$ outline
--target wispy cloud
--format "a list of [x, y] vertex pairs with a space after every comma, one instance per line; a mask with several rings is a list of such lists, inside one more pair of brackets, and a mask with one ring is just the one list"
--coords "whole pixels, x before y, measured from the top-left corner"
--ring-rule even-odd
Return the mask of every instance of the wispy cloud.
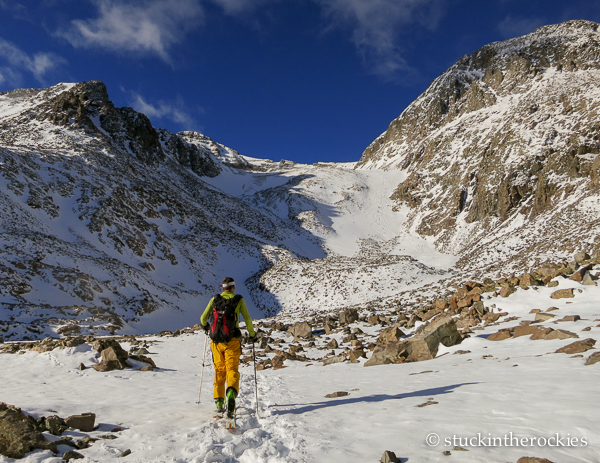
[[45, 75], [56, 68], [67, 63], [65, 59], [53, 53], [36, 53], [31, 56], [12, 43], [0, 38], [0, 63], [4, 60], [5, 66], [0, 65], [0, 74], [4, 82], [16, 85], [20, 85], [23, 72], [29, 73], [40, 83], [45, 84]]
[[129, 92], [130, 98], [129, 103], [135, 110], [144, 114], [150, 118], [167, 119], [172, 121], [180, 125], [186, 130], [192, 130], [195, 124], [195, 122], [189, 111], [181, 100], [174, 102], [169, 102], [162, 100], [152, 103], [148, 101], [143, 96], [136, 92]]
[[141, 1], [93, 0], [98, 10], [98, 15], [95, 19], [73, 20], [68, 30], [59, 31], [57, 35], [64, 37], [75, 47], [97, 47], [122, 52], [131, 52], [157, 55], [165, 61], [170, 62], [170, 49], [182, 40], [186, 32], [203, 20], [203, 10], [198, 0], [147, 0]]
[[498, 25], [498, 29], [505, 38], [511, 38], [527, 34], [546, 24], [545, 20], [538, 18], [531, 18], [513, 17], [509, 15]]
[[210, 0], [215, 4], [221, 7], [224, 11], [224, 12], [233, 16], [237, 16], [251, 12], [264, 5], [278, 1], [279, 0]]
[[12, 1], [0, 0], [0, 9], [4, 10], [9, 11], [18, 16], [19, 16], [24, 13], [26, 9], [24, 5], [23, 5], [18, 2]]
[[426, 29], [433, 30], [437, 27], [443, 11], [442, 7], [444, 0], [313, 0], [321, 6], [330, 23], [331, 28], [352, 29], [352, 40], [366, 65], [371, 68], [372, 72], [390, 80], [395, 80], [400, 72], [405, 72], [411, 70], [409, 65], [403, 56], [401, 44], [401, 36], [415, 25]]

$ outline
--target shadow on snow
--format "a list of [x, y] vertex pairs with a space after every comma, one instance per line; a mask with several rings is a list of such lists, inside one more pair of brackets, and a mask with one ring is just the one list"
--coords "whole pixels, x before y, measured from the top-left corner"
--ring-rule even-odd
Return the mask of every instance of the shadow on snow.
[[397, 394], [398, 395], [381, 394], [359, 397], [348, 397], [338, 400], [333, 399], [311, 404], [297, 404], [279, 405], [278, 407], [300, 407], [286, 410], [277, 410], [273, 411], [273, 415], [296, 414], [301, 414], [310, 412], [321, 409], [337, 406], [350, 405], [363, 402], [369, 403], [403, 399], [414, 397], [429, 397], [452, 393], [456, 388], [469, 385], [480, 384], [477, 382], [470, 382], [438, 387], [434, 388], [424, 389], [419, 391]]

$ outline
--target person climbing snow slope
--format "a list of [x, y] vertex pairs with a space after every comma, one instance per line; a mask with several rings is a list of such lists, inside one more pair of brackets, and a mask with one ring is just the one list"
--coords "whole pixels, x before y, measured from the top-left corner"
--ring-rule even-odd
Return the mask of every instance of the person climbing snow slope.
[[215, 371], [214, 388], [214, 396], [217, 412], [221, 414], [227, 411], [227, 417], [232, 420], [235, 416], [235, 401], [239, 392], [239, 361], [241, 354], [241, 332], [239, 328], [239, 314], [244, 318], [251, 342], [256, 342], [256, 334], [245, 301], [241, 295], [235, 295], [235, 282], [233, 278], [225, 277], [222, 283], [223, 292], [213, 297], [209, 302], [200, 320], [202, 327], [207, 335], [211, 337], [211, 349]]

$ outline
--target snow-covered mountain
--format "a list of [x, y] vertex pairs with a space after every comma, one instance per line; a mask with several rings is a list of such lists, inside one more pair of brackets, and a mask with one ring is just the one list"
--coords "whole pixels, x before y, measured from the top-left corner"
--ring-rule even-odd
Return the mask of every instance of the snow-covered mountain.
[[176, 329], [196, 323], [201, 310], [226, 274], [238, 280], [238, 291], [248, 298], [254, 318], [279, 314], [293, 317], [351, 307], [387, 307], [417, 302], [425, 296], [423, 286], [462, 278], [460, 271], [481, 276], [529, 266], [540, 260], [566, 258], [577, 250], [596, 251], [600, 229], [599, 210], [600, 127], [596, 121], [600, 100], [600, 36], [596, 23], [574, 21], [540, 29], [524, 37], [489, 45], [459, 61], [439, 78], [367, 149], [358, 163], [308, 165], [249, 158], [196, 132], [173, 133], [153, 127], [148, 118], [130, 108], [114, 108], [103, 83], [60, 84], [45, 90], [23, 89], [0, 93], [0, 334], [7, 339], [74, 333], [137, 333]]
[[[491, 45], [463, 59], [444, 74], [366, 151], [359, 163], [306, 165], [248, 158], [200, 134], [155, 129], [144, 115], [112, 104], [103, 83], [60, 84], [45, 90], [18, 90], [0, 94], [0, 370], [3, 374], [0, 401], [0, 462], [59, 462], [75, 458], [98, 463], [122, 457], [135, 462], [261, 462], [385, 461], [555, 463], [559, 461], [600, 462], [596, 436], [599, 407], [594, 399], [600, 375], [597, 344], [600, 259], [598, 244], [598, 67], [597, 24], [578, 21], [541, 29], [525, 37]], [[277, 313], [277, 318], [257, 321], [260, 340], [243, 350], [236, 434], [214, 419], [208, 339], [199, 327], [159, 333], [193, 324], [225, 275], [234, 277], [255, 318]], [[546, 265], [505, 278], [466, 280], [474, 275], [490, 276], [543, 259], [570, 258], [574, 249], [581, 250], [570, 263]], [[123, 349], [125, 365], [111, 372], [105, 360]], [[80, 333], [151, 334], [116, 338], [69, 336]], [[35, 342], [11, 342], [58, 334], [66, 337]], [[90, 428], [73, 425], [72, 418], [88, 420], [94, 414]]]
[[[0, 232], [3, 240], [0, 250], [0, 328], [5, 338], [38, 337], [59, 333], [155, 332], [195, 324], [209, 297], [219, 290], [220, 279], [229, 274], [238, 280], [238, 290], [252, 299], [253, 315], [259, 317], [290, 309], [316, 311], [376, 299], [382, 286], [376, 273], [363, 272], [362, 268], [383, 266], [396, 273], [390, 287], [399, 290], [418, 285], [420, 273], [429, 281], [446, 274], [405, 256], [412, 253], [431, 265], [437, 252], [415, 237], [410, 243], [419, 245], [380, 261], [380, 255], [408, 246], [391, 242], [381, 251], [368, 240], [378, 243], [396, 240], [403, 217], [392, 212], [388, 197], [395, 180], [388, 174], [352, 171], [353, 165], [301, 165], [248, 158], [195, 132], [174, 133], [154, 128], [147, 117], [128, 108], [115, 108], [101, 82], [75, 84], [60, 84], [45, 90], [17, 90], [0, 94]], [[346, 288], [333, 299], [327, 291]]]
[[440, 250], [462, 257], [457, 266], [485, 268], [488, 272], [532, 265], [535, 261], [569, 256], [581, 247], [597, 250], [600, 227], [599, 217], [600, 129], [597, 116], [600, 109], [600, 33], [596, 22], [570, 21], [565, 23], [543, 27], [525, 36], [490, 44], [461, 59], [432, 83], [364, 152], [356, 169], [396, 171], [400, 179], [392, 197], [397, 203], [397, 208], [407, 214], [406, 228], [433, 239]]

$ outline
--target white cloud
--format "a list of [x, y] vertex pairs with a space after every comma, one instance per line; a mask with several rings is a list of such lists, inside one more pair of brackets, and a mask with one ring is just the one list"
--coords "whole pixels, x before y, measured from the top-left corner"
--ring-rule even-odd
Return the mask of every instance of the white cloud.
[[25, 52], [12, 43], [0, 38], [0, 60], [3, 60], [9, 66], [0, 68], [3, 80], [14, 85], [19, 85], [22, 78], [22, 72], [30, 73], [39, 83], [45, 83], [44, 78], [46, 74], [54, 69], [67, 63], [65, 59], [53, 53], [36, 53], [30, 56]]
[[400, 71], [409, 71], [410, 67], [402, 55], [400, 37], [411, 27], [415, 25], [432, 30], [436, 28], [441, 16], [443, 0], [313, 0], [322, 6], [325, 15], [331, 22], [331, 28], [350, 28], [352, 32], [352, 40], [363, 59], [373, 72], [387, 79], [394, 79]]
[[70, 30], [64, 31], [59, 31], [57, 35], [64, 36], [74, 47], [99, 47], [122, 52], [137, 52], [155, 54], [166, 61], [170, 61], [169, 50], [173, 45], [181, 41], [185, 33], [203, 20], [203, 12], [199, 0], [147, 0], [141, 1], [93, 0], [98, 9], [98, 15], [95, 19], [79, 20], [72, 21]]
[[151, 118], [155, 117], [160, 119], [164, 118], [177, 123], [187, 130], [191, 130], [195, 123], [193, 118], [185, 107], [182, 101], [171, 103], [161, 100], [154, 104], [150, 103], [142, 96], [138, 93], [131, 91], [129, 104], [137, 111], [142, 113]]
[[278, 0], [210, 0], [215, 4], [216, 4], [222, 8], [226, 14], [229, 14], [235, 16], [249, 12], [255, 10], [255, 9], [268, 3], [271, 3]]
[[506, 39], [521, 36], [527, 34], [544, 25], [545, 21], [539, 18], [514, 18], [509, 15], [498, 25], [498, 30]]

